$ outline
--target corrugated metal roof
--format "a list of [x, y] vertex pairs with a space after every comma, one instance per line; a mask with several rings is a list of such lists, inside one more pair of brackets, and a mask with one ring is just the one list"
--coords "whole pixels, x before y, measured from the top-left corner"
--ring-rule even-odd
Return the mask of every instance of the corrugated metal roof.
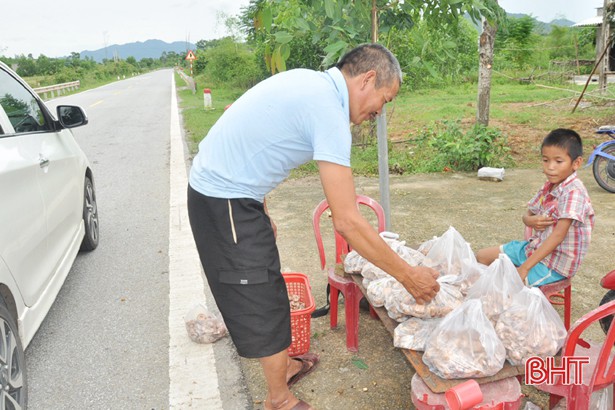
[[573, 27], [595, 26], [598, 26], [602, 24], [603, 18], [602, 16], [595, 16], [581, 21], [573, 25]]

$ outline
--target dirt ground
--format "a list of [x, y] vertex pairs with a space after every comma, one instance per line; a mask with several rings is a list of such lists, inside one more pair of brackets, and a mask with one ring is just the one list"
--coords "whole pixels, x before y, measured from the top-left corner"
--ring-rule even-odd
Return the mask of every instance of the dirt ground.
[[[392, 176], [390, 180], [391, 228], [410, 244], [420, 243], [444, 232], [451, 226], [457, 229], [475, 250], [514, 239], [521, 239], [523, 234], [521, 219], [527, 201], [545, 180], [537, 164], [535, 169], [507, 169], [503, 182], [478, 181], [475, 174], [446, 173], [438, 174]], [[346, 351], [343, 308], [340, 308], [339, 328], [329, 329], [329, 315], [312, 320], [311, 351], [319, 353], [321, 361], [316, 371], [295, 385], [292, 391], [317, 409], [412, 409], [410, 383], [414, 370], [401, 352], [393, 346], [392, 337], [378, 320], [371, 319], [367, 312], [361, 311], [358, 354]], [[326, 274], [321, 270], [311, 223], [312, 211], [324, 196], [317, 176], [286, 181], [268, 197], [268, 209], [278, 228], [278, 239], [283, 271], [308, 273], [317, 307], [325, 303]], [[599, 285], [600, 278], [615, 267], [610, 254], [615, 233], [615, 197], [600, 188], [594, 180], [589, 167], [578, 172], [589, 191], [596, 213], [596, 224], [588, 254], [573, 282], [572, 321], [598, 306], [605, 291]], [[257, 361], [241, 360], [255, 409], [261, 409], [265, 391], [265, 384]], [[380, 200], [378, 178], [357, 177], [355, 181], [357, 192]], [[526, 399], [545, 408], [548, 398], [531, 387], [522, 386]], [[600, 340], [604, 336], [597, 326], [590, 329], [590, 340]], [[333, 242], [331, 234], [326, 240], [329, 259], [332, 263]]]

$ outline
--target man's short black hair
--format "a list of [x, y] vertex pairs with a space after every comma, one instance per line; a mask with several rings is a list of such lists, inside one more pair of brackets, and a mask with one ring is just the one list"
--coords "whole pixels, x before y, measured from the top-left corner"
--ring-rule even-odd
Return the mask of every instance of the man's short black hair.
[[583, 147], [581, 138], [578, 133], [570, 129], [560, 128], [552, 131], [544, 138], [541, 147], [552, 146], [556, 146], [566, 150], [568, 154], [573, 161], [583, 156]]
[[361, 44], [345, 54], [335, 66], [350, 77], [354, 77], [372, 70], [376, 71], [376, 89], [385, 86], [389, 86], [395, 83], [402, 85], [402, 72], [397, 58], [385, 47], [377, 43]]

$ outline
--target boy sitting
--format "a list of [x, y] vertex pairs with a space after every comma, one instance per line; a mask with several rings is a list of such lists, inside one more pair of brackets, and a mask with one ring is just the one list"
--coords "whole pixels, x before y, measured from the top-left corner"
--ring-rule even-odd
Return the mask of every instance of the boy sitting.
[[512, 241], [500, 246], [485, 248], [478, 251], [476, 255], [478, 262], [489, 265], [496, 259], [500, 253], [505, 253], [515, 265], [522, 280], [529, 286], [540, 286], [574, 276], [588, 248], [594, 223], [594, 213], [588, 193], [583, 183], [577, 176], [576, 172], [582, 163], [582, 142], [578, 133], [569, 129], [557, 129], [550, 132], [543, 141], [541, 147], [543, 171], [547, 178], [547, 182], [528, 203], [528, 211], [522, 218], [524, 224], [532, 229], [532, 235], [527, 241]]

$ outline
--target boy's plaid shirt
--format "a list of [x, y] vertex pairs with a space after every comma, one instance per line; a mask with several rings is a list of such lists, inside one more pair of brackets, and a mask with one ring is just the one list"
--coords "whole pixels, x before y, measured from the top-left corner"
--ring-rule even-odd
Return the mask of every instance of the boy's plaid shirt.
[[555, 223], [542, 232], [534, 231], [526, 250], [528, 258], [553, 231], [558, 219], [572, 219], [572, 223], [564, 240], [551, 254], [541, 261], [549, 268], [566, 277], [573, 277], [578, 269], [581, 261], [587, 251], [591, 238], [591, 234], [594, 224], [594, 211], [588, 194], [584, 185], [575, 172], [551, 191], [553, 184], [548, 181], [528, 203], [528, 210], [534, 214], [542, 214], [551, 216], [555, 219]]

